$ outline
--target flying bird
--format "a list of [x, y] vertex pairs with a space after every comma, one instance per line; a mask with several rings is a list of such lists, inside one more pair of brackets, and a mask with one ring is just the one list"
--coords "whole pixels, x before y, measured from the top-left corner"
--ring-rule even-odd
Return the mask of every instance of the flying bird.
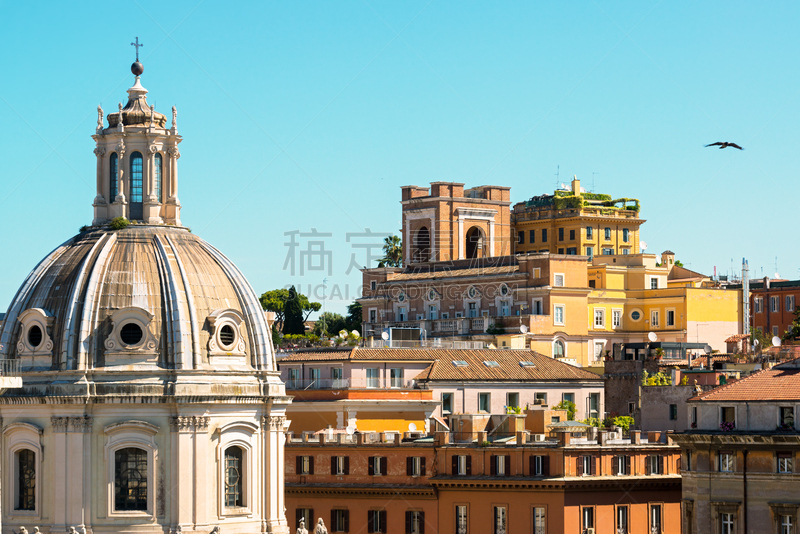
[[736, 149], [742, 150], [744, 149], [740, 146], [734, 143], [730, 142], [717, 142], [711, 144], [705, 145], [705, 147], [718, 146], [719, 146], [719, 149], [723, 149], [729, 147], [738, 148]]

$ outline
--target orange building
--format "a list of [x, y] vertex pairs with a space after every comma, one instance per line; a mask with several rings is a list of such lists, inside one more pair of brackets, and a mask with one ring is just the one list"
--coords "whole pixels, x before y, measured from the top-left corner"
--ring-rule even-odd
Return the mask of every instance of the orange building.
[[451, 533], [456, 534], [491, 534], [524, 532], [582, 534], [589, 532], [604, 534], [650, 532], [680, 534], [680, 456], [678, 447], [652, 433], [653, 442], [641, 440], [636, 432], [630, 440], [610, 440], [604, 431], [597, 440], [574, 439], [569, 432], [559, 434], [557, 439], [528, 443], [526, 432], [518, 432], [514, 438], [490, 442], [450, 443], [451, 434], [442, 431], [422, 439], [389, 439], [385, 434], [340, 435], [333, 444], [323, 436], [317, 441], [293, 439], [290, 435], [286, 445], [286, 516], [313, 526], [321, 517], [330, 532], [374, 532], [397, 534]]
[[793, 321], [795, 309], [800, 302], [800, 280], [772, 280], [765, 278], [761, 281], [750, 281], [750, 311], [752, 320], [751, 324], [753, 329], [759, 329], [769, 336], [775, 336], [782, 337], [786, 332]]

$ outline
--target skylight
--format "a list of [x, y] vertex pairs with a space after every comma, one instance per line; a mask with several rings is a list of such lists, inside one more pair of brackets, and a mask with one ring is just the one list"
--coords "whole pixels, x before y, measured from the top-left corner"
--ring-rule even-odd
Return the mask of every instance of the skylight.
[[535, 367], [535, 364], [531, 361], [520, 361], [519, 364], [520, 366], [525, 367]]
[[488, 367], [499, 367], [499, 366], [498, 362], [494, 361], [484, 361], [483, 363]]
[[462, 360], [455, 360], [452, 362], [454, 366], [459, 367], [464, 367], [468, 366], [468, 363], [466, 361]]

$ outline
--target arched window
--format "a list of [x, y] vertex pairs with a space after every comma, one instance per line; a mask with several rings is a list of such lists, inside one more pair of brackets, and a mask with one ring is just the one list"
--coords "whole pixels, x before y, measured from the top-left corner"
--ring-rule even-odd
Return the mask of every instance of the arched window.
[[155, 164], [155, 189], [158, 202], [161, 203], [162, 201], [162, 158], [161, 154], [156, 154], [154, 158]]
[[147, 451], [138, 448], [131, 447], [115, 450], [114, 502], [116, 511], [147, 511]]
[[412, 261], [417, 262], [425, 262], [430, 261], [430, 233], [427, 227], [423, 226], [416, 231], [412, 243], [413, 246]]
[[564, 342], [560, 340], [556, 340], [553, 345], [553, 357], [558, 358], [564, 357], [565, 349]]
[[31, 511], [35, 510], [36, 499], [35, 496], [36, 471], [35, 460], [35, 452], [29, 449], [21, 449], [15, 453], [16, 458], [17, 480], [16, 510], [27, 510]]
[[482, 229], [476, 226], [468, 229], [465, 239], [466, 243], [465, 244], [466, 259], [474, 259], [486, 257], [484, 233]]
[[231, 446], [225, 450], [225, 471], [224, 475], [225, 481], [225, 507], [243, 507], [243, 449], [237, 446]]
[[109, 160], [109, 203], [113, 203], [118, 193], [117, 187], [118, 185], [118, 155], [115, 153], [111, 153]]
[[130, 159], [130, 219], [142, 220], [143, 216], [143, 158], [140, 152], [133, 152]]

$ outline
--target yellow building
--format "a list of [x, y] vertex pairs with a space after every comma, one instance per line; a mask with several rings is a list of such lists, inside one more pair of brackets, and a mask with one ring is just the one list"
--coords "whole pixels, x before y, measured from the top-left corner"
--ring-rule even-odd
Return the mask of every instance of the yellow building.
[[638, 199], [621, 198], [614, 199], [609, 195], [584, 192], [578, 179], [573, 179], [570, 190], [556, 190], [554, 194], [534, 197], [527, 201], [514, 205], [511, 218], [515, 233], [515, 253], [532, 252], [549, 252], [555, 254], [572, 254], [590, 256], [635, 254], [639, 252], [639, 226], [646, 221], [639, 218], [640, 205]]
[[651, 254], [595, 257], [588, 268], [589, 285], [592, 289], [588, 299], [588, 315], [589, 333], [592, 338], [592, 356], [595, 361], [600, 360], [614, 343], [646, 342], [649, 333], [653, 332], [659, 342], [707, 343], [715, 350], [726, 351], [725, 341], [728, 336], [741, 332], [742, 306], [741, 290], [713, 287], [707, 277], [674, 265], [674, 254], [668, 251], [663, 254], [661, 263]]

